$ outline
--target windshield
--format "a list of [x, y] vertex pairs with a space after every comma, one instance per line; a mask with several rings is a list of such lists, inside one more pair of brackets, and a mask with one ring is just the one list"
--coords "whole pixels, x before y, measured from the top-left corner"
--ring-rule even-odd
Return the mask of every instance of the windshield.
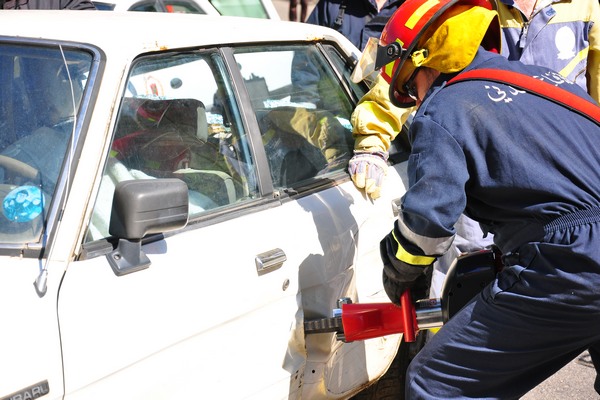
[[65, 49], [60, 46], [46, 47], [12, 44], [0, 44], [0, 116], [0, 200], [2, 205], [0, 215], [0, 243], [21, 243], [38, 241], [48, 208], [52, 201], [60, 172], [64, 164], [75, 124], [76, 117], [92, 62], [92, 57], [89, 53]]

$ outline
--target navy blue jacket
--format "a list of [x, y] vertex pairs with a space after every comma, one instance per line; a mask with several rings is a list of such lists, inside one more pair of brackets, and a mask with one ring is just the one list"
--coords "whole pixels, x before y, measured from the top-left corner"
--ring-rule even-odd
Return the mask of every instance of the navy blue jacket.
[[[375, 0], [320, 0], [315, 7], [306, 22], [336, 29], [352, 42], [356, 47], [362, 50], [370, 37], [380, 37], [382, 30], [390, 17], [405, 0], [388, 0], [382, 9], [378, 12]], [[340, 5], [343, 1], [346, 7], [344, 11], [341, 26], [336, 26], [335, 22], [340, 12]]]
[[[589, 120], [551, 101], [499, 83], [486, 81], [467, 81], [444, 87], [450, 76], [439, 76], [419, 108], [409, 131], [412, 148], [408, 166], [409, 188], [403, 198], [401, 215], [399, 221], [404, 236], [426, 255], [440, 254], [452, 240], [455, 223], [463, 212], [480, 223], [487, 230], [495, 234], [494, 240], [505, 253], [512, 250], [532, 237], [524, 237], [525, 232], [543, 232], [543, 227], [557, 218], [585, 210], [600, 210], [600, 127]], [[488, 68], [512, 70], [542, 79], [593, 102], [582, 88], [545, 67], [529, 66], [480, 49], [475, 58], [466, 70]]]

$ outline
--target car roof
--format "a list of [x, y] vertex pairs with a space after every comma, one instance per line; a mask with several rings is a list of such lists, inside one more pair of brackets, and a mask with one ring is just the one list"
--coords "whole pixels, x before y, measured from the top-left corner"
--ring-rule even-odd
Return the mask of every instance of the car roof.
[[163, 50], [173, 48], [261, 42], [335, 39], [354, 52], [359, 52], [346, 38], [334, 30], [311, 24], [241, 17], [211, 16], [196, 14], [171, 13], [130, 12], [75, 11], [67, 10], [2, 10], [0, 14], [0, 36], [16, 36], [28, 38], [41, 38], [59, 41], [80, 42], [92, 44], [110, 52], [127, 51], [133, 52]]

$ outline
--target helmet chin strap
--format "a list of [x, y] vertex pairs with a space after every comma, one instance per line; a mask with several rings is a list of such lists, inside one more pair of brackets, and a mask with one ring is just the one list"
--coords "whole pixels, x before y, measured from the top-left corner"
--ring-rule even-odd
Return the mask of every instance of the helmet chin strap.
[[[393, 74], [389, 88], [389, 93], [388, 95], [391, 102], [394, 106], [401, 108], [409, 108], [415, 106], [416, 102], [408, 97], [406, 97], [404, 102], [402, 102], [398, 99], [396, 95], [397, 91], [395, 86], [398, 81], [398, 77], [402, 69], [401, 66], [405, 63], [402, 63], [400, 67], [396, 68]], [[406, 50], [404, 50], [404, 55], [402, 58], [404, 62], [408, 62], [409, 55], [408, 55]]]

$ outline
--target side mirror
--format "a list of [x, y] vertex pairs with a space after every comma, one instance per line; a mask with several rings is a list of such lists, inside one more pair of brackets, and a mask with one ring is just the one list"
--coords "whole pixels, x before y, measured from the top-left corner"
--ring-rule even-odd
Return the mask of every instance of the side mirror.
[[186, 184], [178, 179], [145, 179], [124, 181], [117, 184], [113, 200], [109, 231], [111, 235], [120, 239], [117, 248], [106, 256], [115, 274], [119, 276], [138, 271], [149, 267], [150, 261], [141, 249], [141, 239], [148, 234], [162, 233], [182, 228], [186, 226], [188, 218], [188, 189]]

